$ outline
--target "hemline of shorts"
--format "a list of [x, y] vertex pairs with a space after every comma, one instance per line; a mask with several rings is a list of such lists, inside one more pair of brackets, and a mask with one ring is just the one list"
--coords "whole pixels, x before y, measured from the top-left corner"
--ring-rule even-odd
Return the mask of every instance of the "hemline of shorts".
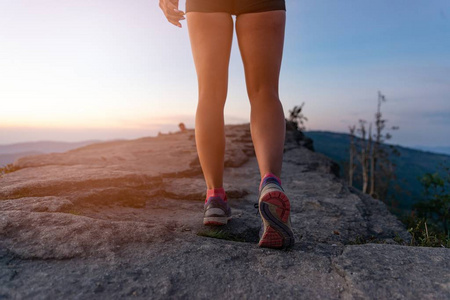
[[285, 1], [283, 0], [186, 0], [186, 13], [191, 12], [203, 12], [207, 13], [218, 12], [222, 12], [237, 16], [241, 14], [250, 13], [254, 13], [271, 11], [280, 10], [286, 10]]

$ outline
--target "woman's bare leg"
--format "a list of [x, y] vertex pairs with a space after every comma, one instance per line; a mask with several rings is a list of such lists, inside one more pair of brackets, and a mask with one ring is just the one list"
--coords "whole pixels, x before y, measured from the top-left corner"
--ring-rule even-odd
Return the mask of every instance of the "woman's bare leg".
[[285, 11], [278, 11], [244, 14], [238, 16], [236, 22], [236, 30], [245, 71], [247, 90], [251, 105], [251, 133], [262, 178], [266, 173], [272, 173], [279, 177], [281, 172], [285, 135], [285, 119], [278, 92], [279, 76], [283, 50], [285, 26]]
[[212, 13], [190, 12], [186, 15], [192, 51], [197, 73], [199, 89], [199, 96], [195, 124], [196, 143], [200, 161], [208, 189], [221, 188], [223, 184], [225, 141], [223, 111], [227, 95], [228, 81], [228, 70], [233, 32], [233, 21], [231, 15], [226, 13]]
[[290, 201], [282, 188], [279, 179], [281, 172], [285, 133], [285, 122], [283, 110], [278, 93], [278, 83], [283, 50], [285, 23], [285, 11], [278, 11], [244, 14], [237, 16], [236, 30], [245, 71], [247, 90], [251, 105], [251, 129], [253, 141], [262, 179], [260, 185], [258, 204], [259, 210], [263, 224], [263, 228], [258, 245], [261, 247], [278, 248], [294, 246], [295, 239], [290, 220]]

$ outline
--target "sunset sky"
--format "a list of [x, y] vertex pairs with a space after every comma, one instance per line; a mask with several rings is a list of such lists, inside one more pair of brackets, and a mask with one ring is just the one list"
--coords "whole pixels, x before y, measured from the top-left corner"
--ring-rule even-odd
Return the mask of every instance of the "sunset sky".
[[[179, 122], [185, 122], [188, 127], [193, 127], [197, 96], [197, 84], [185, 20], [182, 30], [168, 23], [159, 8], [157, 0], [0, 0], [0, 144], [42, 140], [75, 141], [91, 139], [137, 138], [176, 129]], [[360, 119], [372, 120], [376, 107], [378, 90], [386, 95], [387, 101], [382, 107], [389, 124], [401, 127], [394, 134], [393, 143], [408, 146], [425, 145], [450, 147], [450, 1], [446, 0], [351, 0], [287, 0], [287, 20], [285, 49], [280, 81], [280, 94], [286, 114], [294, 106], [305, 102], [304, 114], [308, 117], [307, 130], [345, 131]], [[242, 64], [236, 42], [234, 42], [230, 66], [229, 96], [225, 112], [227, 123], [248, 123], [250, 109], [246, 93]], [[180, 7], [184, 11], [184, 1], [180, 0]]]

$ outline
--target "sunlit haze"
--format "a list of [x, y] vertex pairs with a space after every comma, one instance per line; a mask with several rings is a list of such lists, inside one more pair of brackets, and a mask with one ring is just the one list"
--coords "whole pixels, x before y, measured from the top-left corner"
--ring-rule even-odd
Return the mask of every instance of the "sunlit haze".
[[[167, 22], [155, 0], [93, 0], [67, 1], [45, 0], [1, 0], [0, 5], [0, 144], [42, 140], [75, 141], [95, 139], [135, 138], [178, 129], [177, 124], [181, 122], [193, 128], [197, 96], [197, 84], [185, 20], [181, 30]], [[450, 0], [372, 1], [288, 0], [285, 49], [280, 81], [280, 95], [286, 114], [294, 106], [305, 102], [304, 114], [308, 117], [307, 130], [345, 131], [360, 119], [372, 120], [376, 107], [378, 90], [387, 96], [382, 110], [389, 123], [401, 127], [394, 134], [393, 143], [409, 146], [421, 145], [449, 146], [450, 110]], [[225, 112], [227, 123], [244, 123], [249, 121], [250, 108], [247, 97], [242, 64], [235, 39], [231, 57], [228, 101]]]

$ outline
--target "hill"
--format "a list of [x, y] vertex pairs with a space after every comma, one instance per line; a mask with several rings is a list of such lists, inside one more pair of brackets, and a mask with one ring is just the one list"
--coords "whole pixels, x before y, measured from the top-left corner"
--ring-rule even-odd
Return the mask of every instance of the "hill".
[[435, 153], [450, 155], [450, 147], [438, 146], [439, 147], [423, 146], [416, 146], [412, 148], [418, 149], [424, 151]]
[[[414, 203], [422, 199], [423, 188], [418, 180], [427, 172], [434, 173], [438, 171], [441, 164], [450, 165], [450, 155], [434, 153], [395, 145], [400, 154], [399, 158], [395, 156], [389, 156], [396, 165], [396, 172], [397, 180], [393, 183], [398, 185], [400, 189], [397, 191], [392, 187], [389, 192], [389, 196], [395, 198], [399, 209], [403, 212], [409, 211]], [[325, 155], [337, 162], [340, 166], [341, 176], [345, 177], [343, 173], [349, 160], [349, 135], [344, 133], [340, 133], [325, 131], [309, 131], [304, 134], [314, 140], [314, 147], [316, 151]], [[390, 145], [384, 145], [386, 149]]]
[[43, 141], [8, 144], [0, 145], [0, 167], [14, 162], [17, 158], [33, 155], [49, 153], [65, 152], [66, 151], [77, 148], [87, 145], [100, 142], [99, 140], [87, 140], [89, 141], [73, 142]]

